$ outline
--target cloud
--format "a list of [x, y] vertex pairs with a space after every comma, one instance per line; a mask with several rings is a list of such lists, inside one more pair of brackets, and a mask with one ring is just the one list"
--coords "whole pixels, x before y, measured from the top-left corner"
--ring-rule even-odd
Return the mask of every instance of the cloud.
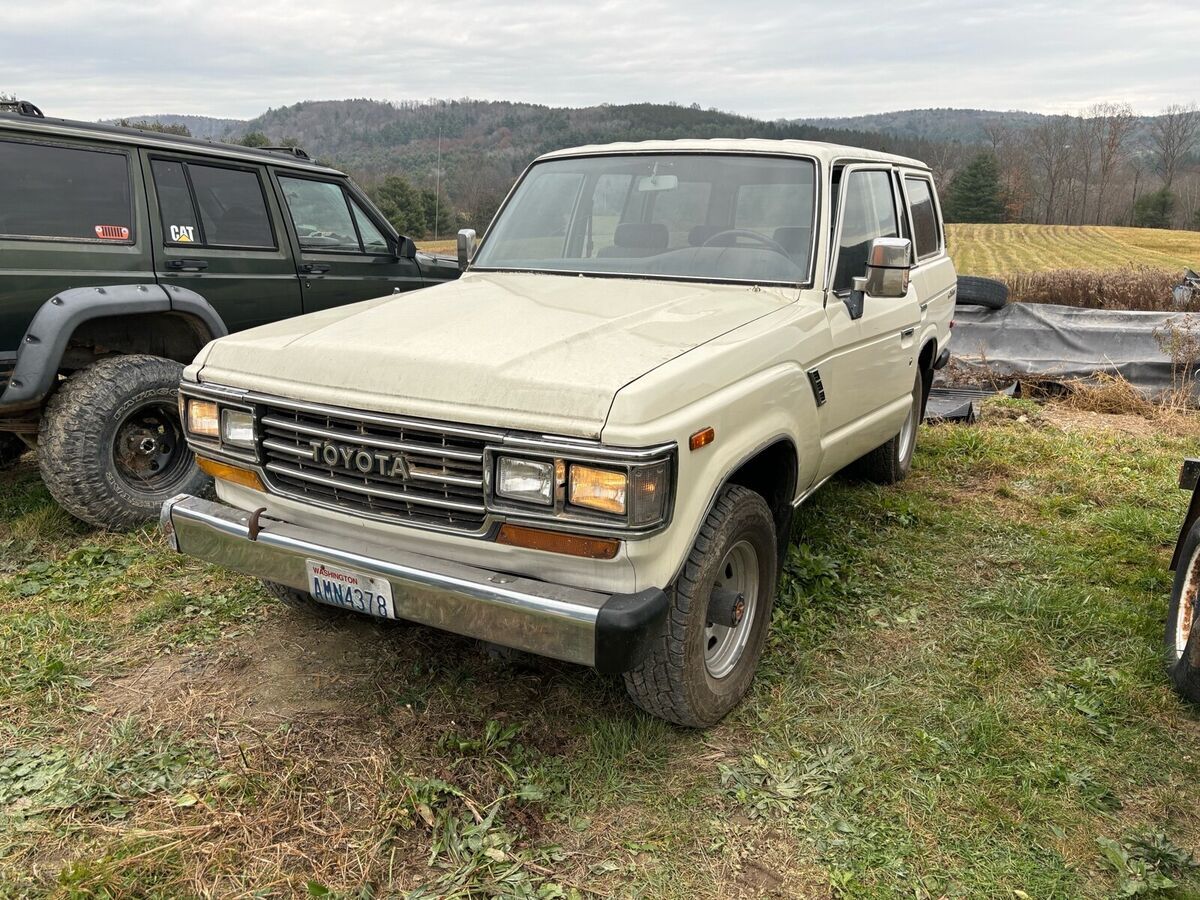
[[755, 0], [738, 4], [708, 0], [599, 0], [593, 3], [517, 3], [510, 0], [393, 6], [344, 0], [267, 1], [187, 0], [152, 7], [127, 0], [46, 0], [8, 5], [0, 31], [0, 88], [36, 102], [50, 114], [83, 119], [165, 111], [243, 117], [304, 99], [474, 97], [566, 105], [671, 100], [766, 117], [837, 116], [915, 107], [952, 106], [1063, 112], [1103, 99], [1131, 102], [1143, 112], [1196, 99], [1195, 49], [1200, 43], [1200, 6], [1154, 0], [1134, 5], [1112, 1], [1012, 2], [843, 0], [840, 4]]

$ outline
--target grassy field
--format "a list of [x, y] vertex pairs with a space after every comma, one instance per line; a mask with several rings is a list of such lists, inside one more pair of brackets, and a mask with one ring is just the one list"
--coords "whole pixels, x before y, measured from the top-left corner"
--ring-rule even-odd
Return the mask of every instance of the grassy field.
[[1198, 896], [1200, 877], [1185, 848], [1200, 847], [1200, 718], [1167, 689], [1159, 658], [1170, 550], [1186, 498], [1174, 485], [1178, 462], [1198, 436], [1191, 419], [1157, 430], [1142, 418], [1100, 416], [1020, 401], [996, 401], [979, 427], [923, 427], [913, 478], [893, 489], [832, 482], [799, 515], [765, 664], [747, 703], [707, 734], [679, 730], [634, 711], [616, 682], [568, 665], [494, 661], [475, 643], [414, 626], [381, 627], [361, 618], [314, 624], [268, 602], [256, 582], [171, 555], [152, 531], [113, 536], [78, 527], [51, 504], [29, 460], [0, 477], [0, 897], [294, 896], [739, 897], [1101, 897], [1180, 885], [1174, 896]]
[[1018, 272], [1037, 272], [1061, 269], [1109, 269], [1137, 266], [1181, 270], [1186, 267], [1200, 268], [1200, 232], [1118, 227], [1041, 225], [951, 225], [946, 226], [949, 249], [960, 274], [1001, 275]]

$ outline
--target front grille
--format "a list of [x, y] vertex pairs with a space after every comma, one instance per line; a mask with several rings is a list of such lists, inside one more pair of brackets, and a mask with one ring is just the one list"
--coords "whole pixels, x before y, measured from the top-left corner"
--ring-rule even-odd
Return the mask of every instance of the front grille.
[[[466, 532], [480, 532], [484, 527], [483, 452], [489, 433], [333, 408], [268, 404], [258, 408], [264, 468], [269, 486], [279, 493], [369, 517]], [[314, 442], [319, 448], [327, 443], [355, 452], [363, 449], [378, 456], [368, 473], [339, 457], [334, 466], [325, 459], [314, 460]], [[391, 466], [398, 454], [404, 461], [400, 473]]]

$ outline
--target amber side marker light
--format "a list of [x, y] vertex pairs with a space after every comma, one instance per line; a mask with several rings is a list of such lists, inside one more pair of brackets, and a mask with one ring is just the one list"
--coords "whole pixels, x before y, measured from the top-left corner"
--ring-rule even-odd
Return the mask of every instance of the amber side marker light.
[[621, 545], [618, 540], [594, 538], [508, 524], [504, 524], [497, 537], [497, 543], [594, 559], [614, 559]]
[[226, 481], [259, 491], [266, 492], [265, 487], [257, 474], [250, 470], [202, 457], [197, 457], [198, 468], [214, 478]]
[[689, 439], [689, 447], [691, 451], [695, 451], [713, 442], [715, 438], [715, 431], [713, 427], [707, 427], [691, 435]]

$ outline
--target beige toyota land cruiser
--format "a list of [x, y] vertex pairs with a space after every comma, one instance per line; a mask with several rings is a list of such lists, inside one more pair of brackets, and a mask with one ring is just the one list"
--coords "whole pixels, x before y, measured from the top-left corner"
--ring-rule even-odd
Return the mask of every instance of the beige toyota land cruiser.
[[182, 494], [163, 505], [162, 526], [178, 551], [261, 577], [280, 601], [311, 613], [333, 607], [416, 622], [622, 675], [635, 704], [672, 722], [702, 727], [719, 721], [748, 691], [763, 649], [794, 509], [832, 475], [851, 464], [883, 483], [907, 474], [933, 370], [946, 361], [956, 283], [929, 169], [916, 160], [826, 144], [752, 139], [613, 144], [554, 152], [534, 161], [513, 189], [477, 249], [471, 231], [458, 236], [462, 279], [411, 294], [322, 311], [215, 340], [186, 369], [181, 400], [189, 444], [216, 482], [219, 502]]

